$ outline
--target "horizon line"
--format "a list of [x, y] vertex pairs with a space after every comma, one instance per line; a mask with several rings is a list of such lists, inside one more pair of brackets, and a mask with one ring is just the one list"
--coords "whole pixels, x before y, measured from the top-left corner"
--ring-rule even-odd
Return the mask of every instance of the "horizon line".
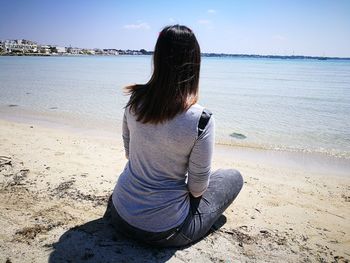
[[[249, 53], [251, 54], [245, 53], [240, 53], [210, 52], [201, 52], [201, 55], [206, 54], [206, 55], [221, 56], [240, 56], [245, 57], [243, 56], [250, 57], [275, 57], [284, 58], [282, 57], [289, 58], [313, 58], [318, 59], [316, 58], [335, 59], [342, 59], [349, 60], [350, 56], [337, 56], [303, 55], [298, 55], [292, 54], [294, 55], [263, 54]], [[68, 46], [63, 46], [65, 48], [76, 48], [84, 50], [106, 50], [104, 49], [111, 50], [131, 51], [135, 51], [139, 52], [143, 50], [148, 53], [152, 53], [155, 51], [151, 51], [143, 48], [139, 49], [131, 49], [109, 48], [90, 48], [78, 47], [70, 45]], [[19, 38], [15, 39], [0, 39], [0, 43], [6, 41], [23, 40], [30, 41], [36, 44], [37, 45], [57, 47], [63, 47], [61, 46], [56, 44], [39, 44], [38, 42], [31, 40], [23, 38]], [[143, 54], [146, 55], [151, 55], [149, 54]]]

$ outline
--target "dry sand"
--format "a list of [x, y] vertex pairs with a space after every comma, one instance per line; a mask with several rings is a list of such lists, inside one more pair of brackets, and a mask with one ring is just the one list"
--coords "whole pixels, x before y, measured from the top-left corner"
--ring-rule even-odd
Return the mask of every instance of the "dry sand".
[[314, 173], [306, 169], [288, 167], [271, 162], [255, 162], [245, 158], [239, 158], [239, 150], [235, 149], [236, 155], [229, 156], [230, 150], [218, 146], [214, 156], [214, 169], [232, 167], [240, 170], [244, 177], [245, 183], [239, 196], [226, 212], [227, 222], [218, 230], [192, 246], [182, 249], [153, 249], [126, 239], [113, 231], [104, 215], [108, 198], [120, 173], [124, 169], [125, 161], [119, 133], [114, 136], [98, 136], [73, 130], [53, 128], [36, 121], [28, 122], [17, 122], [1, 119], [0, 127], [0, 262], [187, 262], [350, 262], [350, 176], [340, 176], [320, 172]]

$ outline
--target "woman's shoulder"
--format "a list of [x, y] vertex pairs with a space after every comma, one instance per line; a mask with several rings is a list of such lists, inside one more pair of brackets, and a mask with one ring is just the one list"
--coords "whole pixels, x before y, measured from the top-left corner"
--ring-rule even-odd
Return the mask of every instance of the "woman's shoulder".
[[212, 116], [212, 112], [208, 108], [201, 105], [197, 103], [193, 105], [187, 110], [187, 114], [194, 115], [195, 118], [199, 118], [204, 115]]
[[180, 119], [195, 123], [197, 125], [204, 116], [204, 119], [210, 119], [212, 114], [211, 111], [201, 105], [197, 103], [195, 104], [193, 104], [187, 111], [182, 114], [181, 114], [178, 116]]
[[186, 110], [183, 112], [178, 114], [174, 119], [174, 121], [180, 120], [185, 121], [196, 122], [199, 118], [204, 108], [200, 105], [196, 103], [191, 106]]
[[201, 105], [197, 103], [193, 104], [187, 111], [187, 112], [201, 115], [202, 112], [205, 108]]

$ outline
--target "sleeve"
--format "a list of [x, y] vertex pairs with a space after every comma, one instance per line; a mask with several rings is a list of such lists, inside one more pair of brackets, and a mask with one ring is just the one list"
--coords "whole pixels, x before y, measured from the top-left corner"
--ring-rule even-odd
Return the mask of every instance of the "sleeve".
[[128, 125], [127, 123], [126, 112], [127, 109], [125, 109], [123, 118], [122, 129], [122, 135], [124, 147], [126, 159], [127, 158], [128, 160], [129, 156], [129, 146], [130, 136]]
[[209, 121], [203, 132], [197, 139], [192, 150], [189, 158], [188, 177], [188, 181], [187, 185], [190, 192], [194, 197], [198, 197], [202, 195], [206, 190], [209, 183], [209, 179], [211, 171], [211, 164], [214, 146], [215, 140], [215, 123], [214, 118], [212, 115]]

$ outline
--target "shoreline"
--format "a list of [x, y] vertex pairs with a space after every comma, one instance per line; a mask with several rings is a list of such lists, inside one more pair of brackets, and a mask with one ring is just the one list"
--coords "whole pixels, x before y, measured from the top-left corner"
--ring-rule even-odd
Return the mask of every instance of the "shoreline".
[[[306, 170], [312, 173], [328, 176], [339, 176], [350, 177], [350, 159], [323, 153], [315, 152], [293, 151], [286, 149], [272, 149], [252, 146], [232, 145], [219, 142], [215, 142], [215, 149], [218, 155], [231, 158], [237, 162], [246, 162], [255, 163], [258, 165], [266, 165], [280, 167], [289, 169]], [[103, 120], [87, 116], [80, 116], [69, 113], [57, 112], [41, 112], [15, 107], [8, 107], [0, 106], [0, 121], [4, 120], [21, 124], [36, 125], [51, 129], [57, 129], [63, 131], [100, 138], [113, 139], [121, 139], [121, 126], [122, 120]]]

